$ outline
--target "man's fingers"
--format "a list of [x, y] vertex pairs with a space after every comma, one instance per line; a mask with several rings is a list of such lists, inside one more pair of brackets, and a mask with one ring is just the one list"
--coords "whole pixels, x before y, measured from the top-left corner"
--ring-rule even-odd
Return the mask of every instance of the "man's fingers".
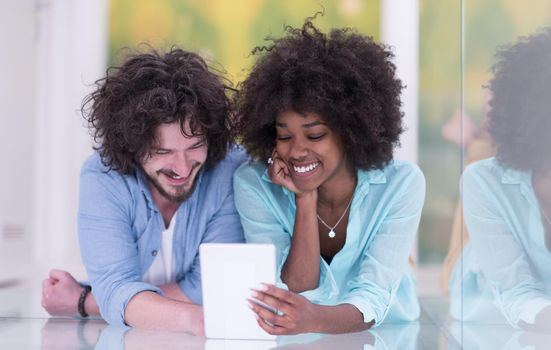
[[42, 284], [43, 289], [46, 286], [54, 286], [56, 282], [56, 281], [51, 278], [47, 278], [43, 279]]
[[62, 270], [52, 269], [49, 274], [50, 278], [54, 279], [55, 280], [59, 280], [67, 278], [67, 277], [71, 275], [67, 272]]
[[42, 285], [42, 292], [41, 305], [45, 310], [49, 306], [49, 302], [50, 296], [53, 286], [52, 281], [48, 278], [43, 280]]

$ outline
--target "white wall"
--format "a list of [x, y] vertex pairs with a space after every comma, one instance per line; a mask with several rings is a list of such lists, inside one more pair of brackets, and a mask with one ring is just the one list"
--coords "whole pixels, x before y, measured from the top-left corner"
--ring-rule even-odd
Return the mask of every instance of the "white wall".
[[[419, 117], [418, 113], [419, 89], [419, 0], [381, 0], [381, 41], [392, 48], [395, 55], [394, 60], [397, 70], [397, 75], [401, 80], [404, 87], [401, 97], [404, 116], [403, 122], [406, 130], [400, 137], [401, 146], [395, 151], [394, 158], [417, 163], [418, 157], [418, 129]], [[418, 253], [417, 240], [411, 252], [412, 258], [417, 261]], [[421, 291], [427, 295], [436, 291], [433, 287], [428, 291]]]
[[[0, 179], [0, 283], [20, 273], [23, 266], [34, 278], [40, 280], [49, 268], [58, 267], [71, 270], [79, 277], [85, 277], [80, 260], [76, 231], [79, 169], [86, 156], [91, 153], [91, 140], [79, 111], [82, 99], [89, 92], [94, 81], [104, 75], [107, 56], [107, 0], [26, 0], [18, 1], [0, 0], [0, 38], [3, 48], [0, 58], [0, 97], [2, 104], [0, 151], [1, 168]], [[20, 228], [28, 238], [23, 248], [20, 244], [14, 249], [13, 239], [7, 243], [2, 241], [7, 226], [9, 237], [14, 237]]]
[[419, 89], [419, 0], [381, 0], [381, 40], [384, 44], [392, 46], [395, 57], [394, 62], [397, 68], [397, 76], [402, 80], [402, 84], [406, 86], [402, 93], [402, 98], [404, 117], [404, 123], [407, 130], [401, 137], [401, 147], [396, 150], [395, 157], [417, 163], [418, 141], [418, 111]]
[[43, 2], [44, 6], [37, 15], [38, 19], [36, 105], [35, 151], [36, 157], [35, 165], [34, 240], [34, 255], [40, 267], [49, 268], [54, 266], [70, 270], [79, 277], [84, 277], [79, 252], [76, 229], [79, 171], [83, 161], [91, 152], [90, 137], [80, 114], [80, 108], [83, 97], [91, 91], [93, 82], [104, 74], [107, 54], [107, 0], [51, 0]]
[[[34, 135], [33, 131], [35, 126], [34, 113], [35, 89], [35, 59], [36, 53], [34, 23], [34, 2], [29, 0], [21, 1], [0, 0], [0, 42], [2, 46], [0, 57], [0, 181], [0, 282], [19, 276], [29, 265], [23, 263], [29, 260], [29, 246], [31, 230], [33, 193]], [[8, 263], [11, 268], [6, 268]]]

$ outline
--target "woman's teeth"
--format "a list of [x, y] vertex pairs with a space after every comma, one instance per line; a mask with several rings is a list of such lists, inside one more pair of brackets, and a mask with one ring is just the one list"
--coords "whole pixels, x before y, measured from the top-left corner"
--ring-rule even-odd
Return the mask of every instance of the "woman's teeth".
[[293, 166], [293, 168], [296, 173], [304, 173], [309, 172], [316, 168], [320, 163], [321, 162], [317, 162], [306, 166], [296, 167], [298, 166]]

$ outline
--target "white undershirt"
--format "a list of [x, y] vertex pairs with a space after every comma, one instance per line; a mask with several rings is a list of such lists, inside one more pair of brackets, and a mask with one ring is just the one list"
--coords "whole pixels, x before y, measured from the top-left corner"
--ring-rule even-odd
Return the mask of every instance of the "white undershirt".
[[175, 272], [174, 268], [175, 264], [175, 257], [172, 250], [174, 228], [176, 220], [176, 215], [174, 215], [171, 220], [168, 227], [162, 233], [161, 246], [155, 257], [153, 262], [142, 278], [144, 282], [158, 286], [175, 282]]

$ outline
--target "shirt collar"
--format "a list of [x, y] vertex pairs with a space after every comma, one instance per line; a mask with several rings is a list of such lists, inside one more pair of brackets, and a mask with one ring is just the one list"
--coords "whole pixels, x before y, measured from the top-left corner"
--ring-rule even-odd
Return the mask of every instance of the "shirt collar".
[[146, 199], [146, 203], [149, 209], [154, 211], [155, 212], [159, 212], [159, 211], [153, 200], [149, 185], [149, 180], [147, 179], [145, 174], [142, 169], [138, 168], [136, 168], [135, 173], [136, 171], [136, 176], [139, 188], [143, 194], [145, 199]]
[[383, 170], [379, 169], [375, 169], [371, 170], [358, 170], [357, 172], [358, 182], [356, 192], [362, 196], [366, 196], [369, 191], [371, 184], [385, 184], [387, 181], [386, 176]]
[[529, 171], [524, 171], [510, 168], [506, 168], [501, 178], [501, 182], [504, 184], [529, 184], [531, 181], [531, 172]]
[[362, 184], [366, 183], [375, 184], [383, 184], [387, 182], [386, 176], [383, 171], [384, 170], [379, 169], [376, 169], [367, 171], [359, 170], [358, 171], [358, 182]]
[[532, 188], [531, 171], [526, 171], [509, 168], [506, 168], [501, 178], [502, 184], [511, 185], [518, 185], [521, 193], [531, 204], [539, 205], [536, 198]]

